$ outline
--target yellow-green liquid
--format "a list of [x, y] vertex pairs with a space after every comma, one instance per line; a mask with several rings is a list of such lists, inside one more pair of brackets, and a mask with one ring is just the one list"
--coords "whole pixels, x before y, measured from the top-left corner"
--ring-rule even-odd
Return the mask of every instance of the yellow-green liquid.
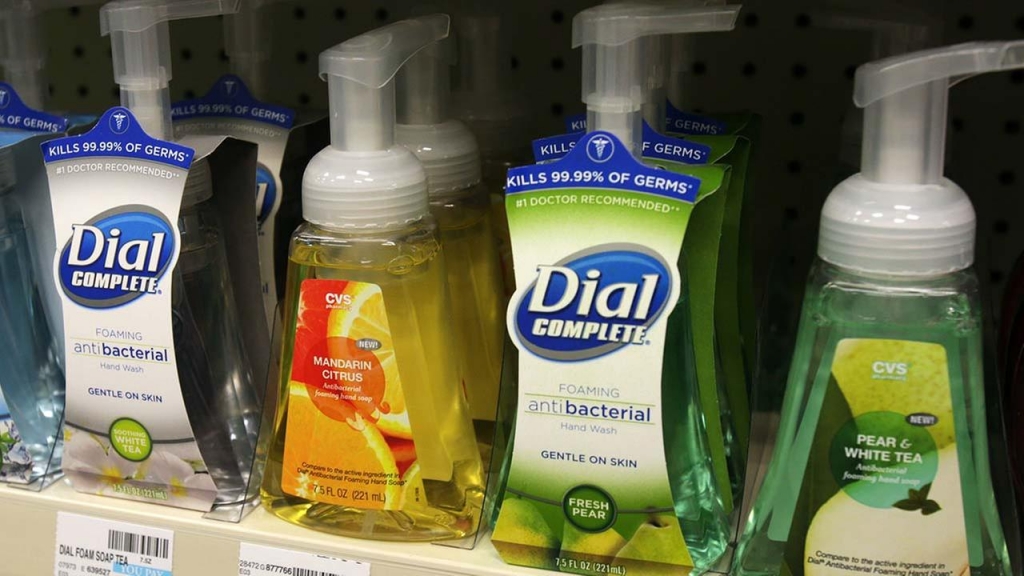
[[454, 196], [431, 199], [431, 209], [440, 226], [447, 268], [455, 336], [471, 413], [476, 427], [478, 440], [486, 458], [491, 443], [499, 393], [503, 342], [504, 313], [506, 302], [500, 262], [491, 224], [489, 198], [482, 187], [478, 186], [459, 192]]
[[[454, 342], [447, 285], [447, 275], [435, 224], [430, 217], [398, 231], [345, 233], [305, 224], [292, 237], [285, 304], [285, 327], [278, 406], [274, 425], [275, 435], [269, 454], [261, 493], [263, 504], [270, 512], [294, 524], [351, 537], [400, 541], [422, 541], [461, 538], [477, 531], [484, 490], [481, 461], [474, 436], [469, 410], [461, 385], [460, 367]], [[418, 460], [422, 469], [451, 471], [446, 477], [423, 477], [424, 500], [397, 510], [374, 510], [320, 503], [283, 493], [281, 483], [287, 427], [289, 389], [301, 284], [306, 279], [334, 279], [377, 284], [382, 290]], [[316, 441], [331, 442], [332, 438], [320, 438]]]

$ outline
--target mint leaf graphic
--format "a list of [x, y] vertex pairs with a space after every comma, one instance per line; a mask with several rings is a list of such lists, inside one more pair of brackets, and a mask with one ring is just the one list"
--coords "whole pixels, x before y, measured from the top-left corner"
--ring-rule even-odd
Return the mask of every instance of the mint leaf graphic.
[[904, 499], [906, 500], [901, 500], [895, 503], [893, 507], [906, 511], [916, 511], [922, 509], [922, 502], [918, 500], [914, 499]]
[[923, 486], [919, 492], [921, 500], [927, 500], [929, 494], [932, 486], [932, 484], [930, 483]]
[[939, 512], [941, 508], [938, 503], [932, 500], [928, 500], [923, 503], [921, 510], [921, 514], [927, 516]]

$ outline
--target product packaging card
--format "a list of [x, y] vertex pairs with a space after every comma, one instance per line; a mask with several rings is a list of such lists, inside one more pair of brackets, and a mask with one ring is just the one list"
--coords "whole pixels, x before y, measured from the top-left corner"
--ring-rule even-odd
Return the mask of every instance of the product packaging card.
[[[507, 563], [585, 574], [684, 573], [692, 567], [707, 569], [724, 550], [727, 530], [720, 498], [698, 499], [675, 488], [684, 485], [715, 486], [693, 368], [685, 268], [677, 265], [695, 206], [710, 196], [698, 178], [643, 166], [611, 133], [587, 133], [565, 158], [554, 163], [513, 169], [508, 176], [507, 204], [518, 287], [507, 314], [508, 331], [518, 351], [518, 372], [516, 416], [504, 487], [492, 542]], [[674, 510], [688, 509], [702, 522], [682, 528]]]
[[58, 248], [53, 263], [56, 284], [64, 303], [67, 392], [65, 468], [76, 490], [207, 511], [213, 506], [235, 502], [245, 495], [250, 474], [261, 399], [253, 382], [265, 382], [265, 366], [248, 360], [268, 357], [267, 333], [259, 288], [254, 212], [250, 201], [255, 171], [255, 146], [232, 139], [199, 138], [183, 143], [162, 142], [147, 135], [127, 108], [110, 109], [89, 133], [43, 143]]
[[[736, 301], [738, 297], [735, 282], [738, 264], [739, 223], [744, 195], [742, 170], [747, 166], [743, 161], [737, 170], [730, 162], [732, 151], [743, 148], [742, 137], [728, 136], [697, 137], [686, 140], [660, 134], [644, 124], [643, 158], [647, 163], [676, 173], [696, 176], [702, 181], [706, 190], [719, 192], [705, 199], [696, 207], [684, 240], [684, 249], [691, 291], [690, 303], [697, 371], [704, 410], [709, 417], [708, 430], [714, 463], [724, 496], [727, 510], [733, 510], [733, 496], [738, 496], [743, 483], [749, 437], [749, 414], [748, 387]], [[534, 141], [534, 151], [538, 162], [549, 162], [565, 156], [581, 138], [581, 134], [568, 134]]]
[[58, 136], [69, 128], [68, 119], [27, 108], [11, 85], [0, 82], [0, 367], [0, 470], [0, 481], [40, 490], [60, 476], [59, 428], [64, 408], [63, 342], [60, 299], [53, 287], [51, 262], [54, 248], [54, 236], [44, 168], [39, 151], [40, 143]]
[[258, 224], [261, 283], [268, 326], [273, 326], [279, 300], [284, 296], [289, 240], [292, 233], [302, 223], [301, 206], [301, 180], [307, 162], [329, 142], [329, 128], [325, 114], [309, 112], [298, 113], [291, 109], [262, 102], [253, 97], [240, 77], [226, 74], [202, 97], [177, 103], [172, 110], [176, 136], [197, 135], [225, 135], [258, 144], [258, 159], [254, 202]]

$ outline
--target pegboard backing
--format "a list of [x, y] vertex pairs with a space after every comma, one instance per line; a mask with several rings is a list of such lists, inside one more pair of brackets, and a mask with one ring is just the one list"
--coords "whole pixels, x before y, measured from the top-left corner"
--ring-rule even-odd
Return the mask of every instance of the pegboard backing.
[[[702, 111], [751, 109], [763, 115], [765, 122], [756, 171], [763, 261], [779, 247], [771, 245], [781, 222], [806, 231], [801, 240], [812, 244], [820, 205], [842, 172], [838, 164], [842, 119], [850, 108], [853, 70], [871, 56], [868, 35], [816, 28], [812, 15], [821, 4], [812, 1], [752, 0], [746, 3], [735, 32], [698, 36], [692, 79], [694, 99], [688, 107]], [[967, 190], [979, 213], [979, 274], [998, 290], [1013, 260], [1024, 246], [1024, 72], [981, 77], [956, 88], [951, 99], [950, 159], [947, 174]], [[504, 14], [510, 34], [508, 60], [512, 76], [529, 90], [536, 137], [561, 132], [561, 115], [580, 111], [580, 56], [570, 48], [571, 16], [594, 2], [573, 0], [494, 2]], [[325, 107], [327, 87], [317, 77], [317, 53], [351, 36], [406, 15], [416, 2], [295, 0], [274, 6], [273, 100], [290, 106]], [[96, 7], [55, 11], [45, 18], [50, 40], [50, 72], [53, 104], [60, 109], [98, 112], [118, 101], [111, 73], [109, 43], [100, 37]], [[174, 76], [172, 91], [175, 99], [201, 94], [227, 68], [219, 19], [172, 23]], [[1018, 0], [930, 2], [943, 27], [944, 44], [984, 39], [1024, 39], [1024, 5]]]

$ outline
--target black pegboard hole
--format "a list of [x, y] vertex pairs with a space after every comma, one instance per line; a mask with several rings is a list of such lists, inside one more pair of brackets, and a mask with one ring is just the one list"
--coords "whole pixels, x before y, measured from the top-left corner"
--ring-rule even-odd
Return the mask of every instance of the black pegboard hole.
[[390, 14], [387, 9], [382, 7], [377, 9], [375, 13], [375, 18], [379, 21], [386, 21], [390, 18]]
[[802, 170], [802, 163], [798, 160], [792, 160], [787, 163], [787, 171], [791, 174], [799, 174]]
[[1016, 20], [1015, 24], [1018, 31], [1024, 32], [1024, 15], [1020, 16]]
[[192, 89], [186, 89], [183, 93], [184, 98], [188, 99], [192, 99], [196, 97], [196, 92]]
[[811, 18], [807, 13], [802, 13], [797, 15], [795, 19], [795, 23], [796, 27], [801, 28], [808, 28], [811, 24]]
[[309, 93], [299, 93], [298, 100], [299, 104], [304, 106], [309, 104], [311, 100]]
[[189, 61], [192, 59], [193, 55], [191, 50], [187, 48], [183, 48], [180, 53], [181, 59], [185, 61]]
[[300, 64], [304, 64], [308, 62], [309, 58], [307, 51], [298, 51], [296, 54], [296, 61]]
[[694, 75], [699, 76], [705, 74], [707, 70], [707, 66], [705, 62], [701, 61], [696, 61], [693, 65], [692, 70]]
[[1024, 83], [1024, 70], [1013, 70], [1010, 75], [1010, 79], [1011, 83], [1015, 84], [1019, 84]]
[[954, 131], [960, 133], [958, 132], [963, 132], [965, 128], [965, 124], [963, 119], [958, 117], [954, 117], [951, 121], [951, 125]]
[[71, 7], [70, 9], [69, 7], [69, 12], [70, 16], [74, 17], [78, 17], [79, 16], [81, 12], [79, 7]]
[[962, 15], [958, 20], [957, 26], [962, 30], [969, 30], [973, 28], [975, 22], [973, 16], [969, 15]]
[[74, 57], [79, 58], [83, 58], [85, 54], [85, 50], [83, 46], [79, 45], [75, 45], [73, 49], [73, 53]]
[[556, 24], [561, 24], [564, 20], [564, 13], [560, 10], [553, 10], [551, 13], [551, 21]]
[[306, 16], [306, 12], [304, 7], [300, 6], [296, 6], [293, 10], [293, 16], [295, 20], [304, 20]]
[[564, 106], [560, 103], [553, 103], [550, 108], [553, 116], [560, 117], [564, 114]]
[[849, 80], [854, 80], [856, 73], [857, 65], [850, 65], [845, 68], [844, 72], [844, 76]]
[[49, 83], [47, 87], [47, 91], [49, 96], [52, 97], [55, 95], [56, 91], [56, 86], [51, 83]]
[[1021, 131], [1021, 125], [1019, 121], [1015, 120], [1007, 120], [1004, 124], [1004, 133], [1008, 135], [1018, 135]]
[[80, 98], [86, 98], [89, 94], [89, 87], [86, 85], [79, 85], [77, 88], [77, 93]]
[[794, 78], [799, 79], [805, 78], [808, 74], [808, 69], [805, 64], [797, 63], [792, 66], [791, 72]]
[[755, 28], [759, 23], [759, 16], [755, 13], [747, 13], [744, 17], [744, 25], [749, 28]]
[[1004, 170], [999, 173], [998, 178], [1000, 184], [1004, 186], [1010, 186], [1014, 184], [1016, 180], [1015, 173], [1011, 170]]
[[752, 62], [748, 62], [744, 64], [742, 70], [742, 74], [747, 77], [751, 77], [757, 74], [757, 66]]
[[111, 95], [113, 99], [119, 101], [120, 97], [120, 88], [119, 86], [115, 84], [111, 89]]
[[218, 56], [220, 60], [220, 61], [225, 62], [229, 61], [229, 57], [225, 50], [221, 49]]
[[565, 64], [563, 59], [559, 57], [556, 57], [551, 60], [551, 68], [556, 71], [560, 71], [564, 69]]
[[1009, 230], [1009, 222], [1004, 219], [999, 219], [994, 222], [993, 227], [994, 233], [999, 234], [1006, 234]]
[[339, 7], [334, 10], [334, 18], [340, 21], [345, 19], [347, 15], [346, 9]]
[[994, 270], [990, 272], [990, 281], [994, 284], [998, 284], [1002, 282], [1004, 278], [1004, 273], [998, 270]]
[[785, 207], [785, 215], [786, 219], [791, 221], [795, 221], [799, 220], [799, 210], [794, 207]]
[[805, 121], [805, 113], [798, 111], [791, 113], [789, 120], [790, 124], [794, 126], [800, 126], [804, 125]]
[[518, 70], [520, 66], [520, 62], [518, 58], [516, 56], [512, 56], [511, 58], [510, 56], [510, 66], [512, 70]]

